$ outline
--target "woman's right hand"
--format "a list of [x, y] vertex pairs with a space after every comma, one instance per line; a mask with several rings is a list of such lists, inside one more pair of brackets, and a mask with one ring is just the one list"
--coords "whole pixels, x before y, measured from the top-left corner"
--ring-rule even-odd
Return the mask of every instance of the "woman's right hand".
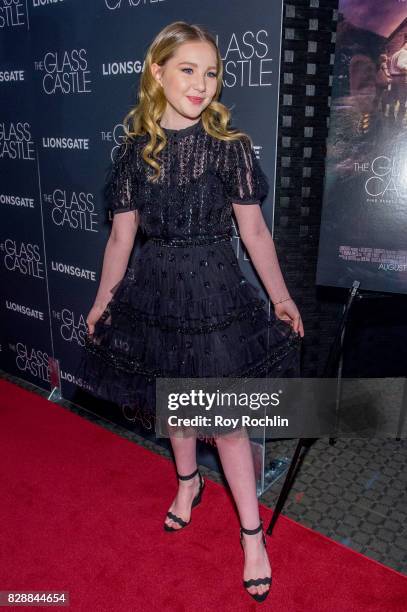
[[88, 332], [91, 336], [94, 332], [95, 327], [95, 323], [98, 321], [105, 309], [105, 307], [98, 305], [93, 305], [86, 319], [86, 321], [88, 328]]
[[277, 317], [292, 326], [293, 330], [300, 335], [302, 339], [304, 336], [304, 328], [300, 313], [296, 305], [292, 299], [282, 301], [274, 305], [274, 310]]

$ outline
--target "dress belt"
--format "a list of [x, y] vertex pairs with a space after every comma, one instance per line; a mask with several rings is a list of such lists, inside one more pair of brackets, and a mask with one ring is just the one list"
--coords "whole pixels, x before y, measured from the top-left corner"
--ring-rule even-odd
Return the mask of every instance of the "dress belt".
[[213, 235], [201, 235], [180, 237], [178, 236], [169, 237], [165, 236], [152, 236], [154, 235], [147, 236], [147, 239], [155, 244], [163, 246], [197, 246], [216, 243], [229, 240], [230, 242], [231, 236], [228, 234], [217, 234]]

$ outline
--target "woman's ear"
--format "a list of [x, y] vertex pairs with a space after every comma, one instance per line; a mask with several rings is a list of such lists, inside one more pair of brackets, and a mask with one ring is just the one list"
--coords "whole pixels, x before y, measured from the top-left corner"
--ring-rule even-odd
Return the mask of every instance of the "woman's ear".
[[151, 72], [154, 79], [162, 86], [161, 77], [161, 67], [156, 63], [152, 63], [151, 66]]

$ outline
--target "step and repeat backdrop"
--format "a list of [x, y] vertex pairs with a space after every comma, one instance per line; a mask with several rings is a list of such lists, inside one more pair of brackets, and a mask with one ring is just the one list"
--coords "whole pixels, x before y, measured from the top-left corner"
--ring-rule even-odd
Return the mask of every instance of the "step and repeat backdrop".
[[[233, 125], [251, 134], [257, 156], [270, 181], [270, 192], [262, 207], [266, 222], [273, 233], [282, 18], [282, 0], [236, 0], [232, 3], [227, 0], [91, 0], [0, 0], [0, 89], [1, 93], [0, 146], [1, 187], [0, 192], [1, 235], [0, 239], [1, 325], [0, 368], [45, 389], [52, 389], [50, 363], [59, 367], [62, 397], [72, 399], [81, 383], [74, 376], [86, 333], [86, 320], [99, 284], [104, 249], [110, 232], [111, 218], [103, 197], [103, 189], [116, 148], [123, 135], [122, 119], [135, 102], [146, 50], [158, 31], [171, 22], [180, 20], [205, 26], [215, 35], [224, 64], [224, 86], [221, 101], [233, 111]], [[237, 232], [233, 242], [241, 267], [255, 285], [260, 286]], [[137, 236], [133, 256], [137, 251], [141, 237]]]
[[407, 2], [400, 0], [340, 0], [330, 126], [328, 144], [324, 203], [322, 216], [317, 275], [317, 284], [350, 288], [355, 280], [360, 281], [360, 289], [407, 294], [407, 107]]

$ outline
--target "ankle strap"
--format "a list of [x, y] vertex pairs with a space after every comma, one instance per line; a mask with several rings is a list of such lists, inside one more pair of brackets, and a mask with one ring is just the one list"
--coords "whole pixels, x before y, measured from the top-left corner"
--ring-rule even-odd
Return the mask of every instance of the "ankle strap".
[[244, 533], [248, 535], [253, 535], [259, 533], [261, 530], [262, 532], [263, 524], [262, 520], [260, 520], [260, 523], [258, 527], [254, 529], [249, 529], [243, 528], [241, 525], [241, 533]]
[[183, 476], [181, 476], [177, 471], [177, 477], [181, 480], [188, 480], [192, 478], [198, 473], [199, 469], [197, 468], [194, 472], [189, 475]]

